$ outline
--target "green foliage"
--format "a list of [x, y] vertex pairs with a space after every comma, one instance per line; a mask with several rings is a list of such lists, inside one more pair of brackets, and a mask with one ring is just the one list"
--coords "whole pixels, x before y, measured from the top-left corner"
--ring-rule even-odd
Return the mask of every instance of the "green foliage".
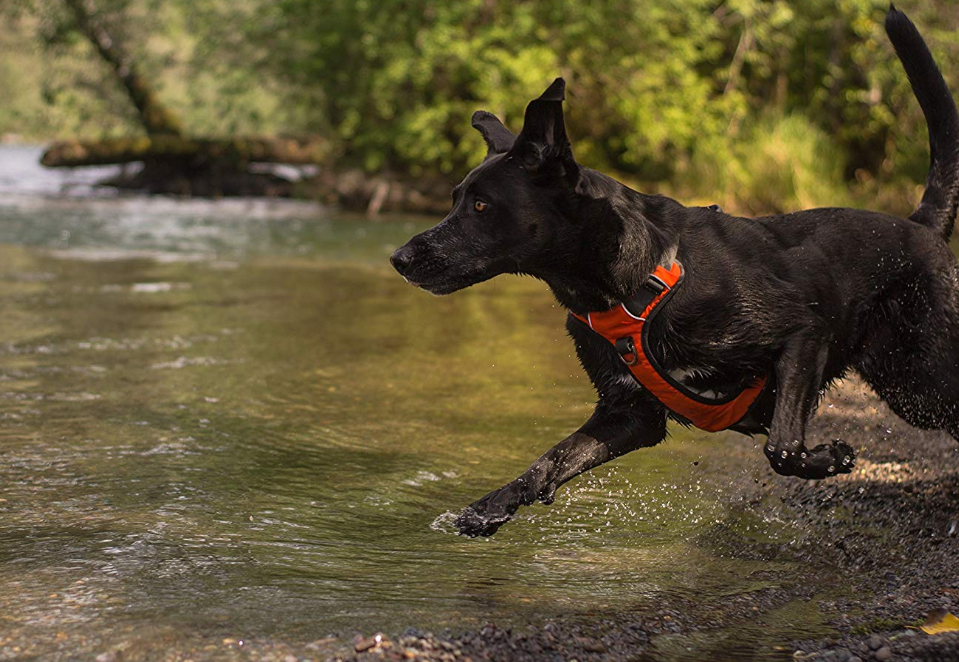
[[710, 198], [728, 208], [751, 214], [792, 211], [820, 206], [844, 206], [850, 203], [848, 191], [843, 181], [845, 155], [821, 128], [799, 113], [785, 116], [766, 116], [734, 138], [727, 136], [705, 138], [697, 147], [688, 176], [681, 178], [690, 183], [691, 193], [704, 199]]
[[[692, 159], [721, 159], [744, 131], [746, 141], [787, 139], [782, 131], [753, 129], [757, 122], [770, 126], [769, 114], [781, 116], [782, 130], [817, 141], [804, 150], [814, 154], [827, 142], [835, 163], [843, 164], [839, 179], [853, 180], [861, 169], [870, 177], [887, 177], [901, 162], [911, 177], [922, 179], [926, 167], [921, 115], [882, 28], [886, 0], [612, 0], [580, 4], [565, 0], [467, 0], [451, 3], [399, 0], [328, 2], [321, 13], [311, 0], [279, 0], [251, 40], [287, 44], [263, 64], [289, 86], [291, 103], [311, 108], [310, 128], [337, 134], [345, 158], [370, 168], [461, 173], [484, 153], [480, 140], [468, 130], [468, 117], [480, 106], [497, 114], [518, 131], [526, 103], [559, 74], [569, 79], [568, 124], [578, 158], [591, 166], [609, 169], [642, 181], [673, 181], [687, 173]], [[959, 22], [943, 1], [943, 10], [913, 11], [958, 88]], [[814, 197], [811, 183], [795, 182], [792, 201]]]
[[[525, 105], [558, 75], [568, 78], [568, 128], [578, 160], [651, 188], [682, 189], [757, 212], [840, 200], [849, 183], [869, 193], [896, 179], [907, 198], [924, 178], [928, 160], [923, 118], [881, 26], [888, 0], [606, 0], [588, 3], [565, 0], [325, 0], [93, 0], [111, 21], [164, 104], [176, 110], [190, 135], [264, 135], [316, 133], [329, 140], [339, 161], [369, 170], [456, 178], [483, 156], [484, 146], [468, 120], [479, 107], [495, 113], [516, 131], [521, 127]], [[24, 118], [31, 103], [43, 108], [47, 135], [84, 132], [88, 138], [138, 130], [90, 47], [76, 38], [60, 0], [13, 0], [0, 11], [0, 21], [47, 45], [42, 66], [25, 54], [11, 64], [0, 60], [0, 81], [40, 87], [0, 102], [0, 131], [45, 132]], [[959, 91], [959, 16], [950, 0], [905, 0], [899, 4], [911, 14], [929, 40], [953, 89]], [[39, 75], [16, 75], [26, 61]]]
[[55, 46], [45, 36], [51, 27], [46, 21], [30, 15], [5, 16], [0, 12], [0, 100], [0, 134], [17, 134], [32, 139], [71, 135], [82, 132], [100, 136], [115, 136], [130, 132], [134, 113], [105, 67], [91, 67], [90, 63], [96, 61], [91, 46], [80, 40], [58, 38]]

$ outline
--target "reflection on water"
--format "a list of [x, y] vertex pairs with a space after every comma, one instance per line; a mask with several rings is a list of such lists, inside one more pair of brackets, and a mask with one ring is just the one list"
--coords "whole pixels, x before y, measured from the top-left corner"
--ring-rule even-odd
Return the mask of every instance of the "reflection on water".
[[[198, 636], [281, 637], [306, 641], [352, 630], [474, 627], [490, 620], [524, 621], [574, 613], [595, 614], [656, 604], [664, 595], [721, 596], [777, 584], [769, 570], [798, 571], [779, 552], [739, 559], [712, 544], [718, 530], [784, 543], [797, 533], [745, 518], [732, 504], [732, 489], [710, 480], [717, 443], [678, 434], [670, 444], [628, 457], [570, 485], [552, 507], [532, 507], [490, 540], [466, 540], [451, 534], [444, 516], [511, 478], [588, 416], [593, 395], [563, 333], [563, 314], [537, 282], [505, 278], [444, 299], [423, 294], [390, 273], [386, 258], [423, 220], [372, 223], [329, 217], [313, 207], [275, 203], [205, 203], [131, 199], [69, 200], [38, 195], [0, 199], [0, 650], [38, 654], [97, 652], [118, 641], [166, 642]], [[807, 614], [753, 634], [758, 651], [817, 631], [817, 617]]]

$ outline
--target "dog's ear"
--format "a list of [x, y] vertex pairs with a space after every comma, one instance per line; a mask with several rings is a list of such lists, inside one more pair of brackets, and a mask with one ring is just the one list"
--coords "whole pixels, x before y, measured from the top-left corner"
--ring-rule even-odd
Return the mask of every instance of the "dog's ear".
[[494, 115], [484, 110], [479, 110], [474, 113], [471, 120], [471, 125], [481, 133], [488, 147], [487, 158], [494, 155], [504, 153], [510, 150], [516, 140], [516, 136], [504, 126], [502, 122]]
[[578, 178], [578, 167], [575, 162], [566, 132], [563, 111], [563, 101], [565, 97], [565, 81], [561, 78], [557, 78], [538, 99], [531, 101], [526, 109], [524, 125], [510, 152], [526, 169], [535, 175], [559, 175], [569, 180], [572, 185]]

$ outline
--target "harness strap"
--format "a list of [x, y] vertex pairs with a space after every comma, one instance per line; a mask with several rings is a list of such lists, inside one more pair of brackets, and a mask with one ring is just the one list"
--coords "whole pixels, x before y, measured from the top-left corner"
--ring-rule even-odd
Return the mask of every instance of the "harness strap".
[[766, 377], [756, 378], [751, 385], [738, 392], [719, 398], [708, 398], [690, 389], [676, 380], [663, 369], [650, 351], [648, 335], [650, 322], [669, 299], [683, 279], [683, 268], [679, 262], [674, 262], [669, 269], [659, 266], [647, 280], [643, 288], [627, 301], [607, 311], [589, 312], [584, 316], [570, 313], [612, 344], [639, 383], [672, 412], [699, 428], [708, 431], [717, 431], [729, 428], [741, 421], [766, 384]]

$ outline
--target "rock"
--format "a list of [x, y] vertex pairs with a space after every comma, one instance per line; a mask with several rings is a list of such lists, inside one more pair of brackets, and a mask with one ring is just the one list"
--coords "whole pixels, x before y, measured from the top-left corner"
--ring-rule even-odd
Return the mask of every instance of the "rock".
[[606, 646], [600, 641], [595, 639], [583, 637], [578, 641], [585, 651], [595, 653], [603, 653], [607, 651]]
[[884, 646], [875, 651], [875, 658], [881, 662], [885, 662], [892, 659], [893, 655], [891, 650], [888, 646]]
[[852, 653], [848, 649], [844, 648], [838, 648], [834, 650], [836, 662], [847, 662], [852, 657]]
[[379, 641], [375, 636], [370, 638], [362, 638], [356, 642], [355, 647], [355, 652], [364, 652], [369, 650], [373, 648], [378, 645]]
[[862, 658], [858, 656], [853, 656], [848, 659], [847, 662], [863, 662]]
[[97, 655], [95, 659], [96, 662], [116, 662], [117, 658], [117, 654], [111, 651]]
[[867, 646], [874, 651], [878, 649], [882, 646], [883, 642], [882, 638], [878, 635], [874, 634], [870, 635], [866, 641]]

